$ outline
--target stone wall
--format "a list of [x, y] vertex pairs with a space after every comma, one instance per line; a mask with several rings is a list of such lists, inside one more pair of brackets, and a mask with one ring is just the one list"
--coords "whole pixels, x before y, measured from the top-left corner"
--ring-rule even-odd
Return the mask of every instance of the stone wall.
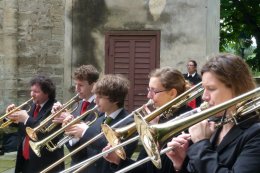
[[30, 98], [28, 82], [35, 74], [45, 74], [51, 76], [57, 86], [57, 94], [58, 98], [62, 98], [63, 79], [64, 41], [64, 1], [58, 0], [0, 0], [0, 42], [3, 43], [0, 49], [0, 67], [1, 71], [0, 78], [0, 92], [1, 96], [0, 101], [0, 107], [3, 112], [6, 104], [14, 103], [18, 104]]
[[[65, 38], [66, 42], [65, 49], [66, 53], [64, 74], [67, 79], [70, 77], [74, 67], [84, 63], [91, 63], [102, 70], [105, 68], [104, 59], [105, 31], [132, 30], [159, 30], [161, 34], [160, 66], [172, 66], [183, 72], [186, 71], [186, 63], [188, 59], [197, 59], [199, 69], [206, 60], [206, 55], [218, 52], [219, 48], [219, 10], [220, 6], [219, 1], [203, 0], [133, 0], [129, 1], [115, 0], [66, 0]], [[65, 95], [69, 95], [70, 87], [72, 82], [68, 80], [64, 81], [64, 91]]]
[[57, 87], [57, 98], [62, 101], [66, 101], [73, 95], [71, 75], [74, 69], [80, 65], [90, 63], [96, 66], [100, 71], [104, 71], [104, 51], [105, 39], [104, 35], [106, 31], [123, 30], [161, 30], [161, 54], [160, 65], [163, 66], [170, 65], [184, 72], [186, 61], [190, 58], [194, 58], [199, 62], [199, 66], [205, 62], [205, 56], [214, 52], [218, 52], [219, 22], [219, 1], [203, 0], [133, 0], [129, 1], [121, 0], [0, 0], [0, 74], [0, 107], [3, 112], [7, 104], [14, 103], [19, 104], [28, 99], [29, 99], [29, 92], [28, 82], [36, 73], [43, 73], [48, 75], [54, 80]]

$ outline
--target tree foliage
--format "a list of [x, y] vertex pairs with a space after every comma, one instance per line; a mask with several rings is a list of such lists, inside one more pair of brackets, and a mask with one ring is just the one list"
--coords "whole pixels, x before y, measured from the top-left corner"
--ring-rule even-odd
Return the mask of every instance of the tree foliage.
[[252, 69], [255, 70], [260, 71], [260, 0], [221, 0], [221, 9], [220, 16], [221, 20], [220, 27], [221, 25], [220, 38], [220, 51], [225, 51], [231, 47], [236, 50], [240, 53], [249, 48], [253, 49], [252, 48], [252, 38], [255, 38], [256, 42], [256, 47], [254, 50], [253, 55], [249, 56], [245, 56], [243, 57]]

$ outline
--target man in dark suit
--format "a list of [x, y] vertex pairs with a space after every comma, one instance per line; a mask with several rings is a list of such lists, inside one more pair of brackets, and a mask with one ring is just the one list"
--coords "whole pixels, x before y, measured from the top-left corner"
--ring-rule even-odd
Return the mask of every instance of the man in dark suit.
[[[31, 148], [29, 144], [29, 137], [26, 135], [25, 128], [28, 127], [34, 128], [44, 119], [51, 114], [51, 109], [55, 101], [56, 92], [55, 90], [55, 86], [52, 81], [52, 80], [45, 76], [37, 76], [30, 81], [31, 98], [32, 96], [33, 101], [30, 105], [30, 111], [28, 112], [25, 110], [16, 111], [7, 117], [13, 121], [13, 122], [18, 123], [20, 133], [22, 137], [22, 141], [20, 144], [18, 149], [15, 170], [16, 173], [24, 172], [25, 173], [33, 173], [38, 172], [54, 162], [55, 161], [63, 157], [64, 153], [63, 152], [63, 147], [53, 152], [48, 151], [45, 147], [41, 150], [41, 157], [38, 157]], [[64, 162], [53, 169], [51, 172], [56, 172], [60, 171], [64, 169]], [[49, 133], [44, 133], [37, 135], [40, 141], [57, 129], [53, 129], [53, 131]], [[14, 104], [7, 106], [7, 112], [15, 108]]]
[[[187, 64], [187, 71], [189, 72], [184, 74], [184, 78], [189, 81], [192, 86], [197, 84], [201, 82], [201, 77], [197, 72], [197, 62], [194, 60], [189, 60]], [[189, 104], [190, 107], [194, 108], [199, 107], [202, 102], [202, 101], [201, 97], [197, 97], [196, 99], [192, 100]]]
[[[94, 100], [95, 98], [94, 94], [92, 92], [93, 87], [95, 83], [98, 79], [99, 77], [99, 73], [97, 69], [93, 66], [91, 65], [83, 65], [81, 66], [75, 70], [73, 78], [74, 78], [75, 86], [75, 90], [81, 100], [77, 105], [77, 108], [71, 113], [65, 112], [61, 114], [62, 115], [54, 119], [54, 122], [63, 123], [63, 122], [66, 117], [66, 122], [70, 121], [76, 117], [81, 115], [95, 106]], [[95, 118], [94, 114], [90, 114], [85, 117], [81, 123], [78, 123], [72, 126], [73, 130], [73, 131], [77, 132], [78, 137], [79, 135], [84, 133], [88, 127], [89, 126], [85, 123], [91, 121]], [[75, 137], [70, 140], [70, 141], [66, 143], [67, 148], [71, 151], [79, 147], [80, 143], [79, 142], [80, 138], [76, 137]], [[85, 159], [86, 157], [85, 150], [83, 150], [72, 156], [72, 160], [71, 162], [72, 164], [77, 163]], [[62, 108], [62, 103], [58, 102], [54, 104], [53, 108], [53, 112], [57, 111]]]
[[[94, 124], [89, 127], [82, 136], [77, 136], [81, 138], [80, 139], [79, 143], [83, 144], [91, 139], [97, 135], [101, 133], [101, 124], [104, 123], [108, 124], [110, 126], [116, 123], [126, 117], [128, 113], [124, 108], [124, 101], [128, 92], [129, 86], [129, 81], [121, 75], [105, 75], [93, 86], [93, 91], [96, 96], [95, 100], [97, 105], [100, 112], [104, 112], [104, 114], [96, 120]], [[88, 167], [81, 171], [91, 173], [108, 173], [113, 172], [110, 167], [109, 163], [103, 158], [101, 158]], [[86, 147], [86, 157], [89, 158], [96, 155], [100, 153], [105, 146], [107, 145], [107, 141], [105, 137], [102, 137]], [[127, 145], [125, 149], [127, 157], [131, 157], [132, 153], [133, 153], [137, 143], [134, 143]], [[125, 126], [125, 125], [133, 122], [133, 118], [129, 118], [122, 122], [119, 127]], [[67, 131], [68, 134], [73, 134], [73, 131]]]

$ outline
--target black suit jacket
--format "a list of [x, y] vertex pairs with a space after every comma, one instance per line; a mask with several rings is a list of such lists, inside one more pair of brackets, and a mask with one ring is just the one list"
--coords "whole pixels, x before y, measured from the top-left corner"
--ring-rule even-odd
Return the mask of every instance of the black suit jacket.
[[[73, 114], [75, 118], [76, 117], [79, 116], [82, 108], [83, 100], [81, 100], [78, 105], [76, 109], [72, 112], [72, 116]], [[85, 122], [90, 121], [94, 119], [94, 116], [91, 116], [92, 115], [94, 114], [91, 114], [90, 116], [87, 116], [83, 119]], [[87, 111], [93, 108], [94, 108], [95, 104], [96, 105], [94, 101], [94, 99], [88, 106], [86, 110]]]
[[[22, 140], [18, 148], [16, 164], [15, 171], [16, 173], [20, 172], [33, 173], [39, 172], [44, 169], [48, 166], [64, 156], [63, 148], [56, 150], [53, 152], [48, 151], [44, 146], [41, 150], [41, 157], [39, 157], [35, 154], [31, 148], [29, 149], [30, 157], [29, 161], [25, 161], [22, 154], [23, 145], [23, 141], [24, 140]], [[48, 100], [41, 109], [36, 119], [33, 118], [33, 113], [36, 107], [37, 106], [33, 103], [31, 104], [31, 108], [29, 112], [28, 111], [29, 117], [25, 125], [23, 124], [25, 123], [19, 123], [19, 131], [22, 138], [23, 139], [26, 135], [25, 127], [29, 127], [33, 128], [37, 126], [40, 122], [51, 114], [51, 109], [55, 101], [56, 100]], [[37, 132], [39, 141], [50, 135], [52, 133], [60, 127], [58, 127], [54, 129], [49, 133], [44, 134], [40, 133], [38, 133]], [[61, 163], [61, 164], [54, 168], [51, 172], [55, 172], [60, 171], [64, 169], [64, 163]], [[57, 138], [52, 141], [56, 142], [60, 139], [58, 138]]]
[[[86, 151], [87, 153], [86, 149], [82, 149], [81, 151], [71, 156], [71, 164], [77, 163], [85, 159], [87, 154]], [[79, 142], [78, 142], [71, 146], [69, 143], [66, 143], [66, 147], [67, 147], [69, 151], [72, 151], [79, 147], [81, 144], [80, 140]], [[79, 105], [76, 109], [72, 114], [76, 117], [80, 115], [81, 110], [83, 101], [81, 101], [80, 100]], [[90, 114], [83, 119], [84, 122], [91, 121], [95, 118], [94, 114]], [[93, 100], [89, 105], [87, 108], [87, 111], [91, 109], [96, 105]], [[102, 114], [98, 112], [98, 116], [101, 116]]]
[[[110, 168], [110, 164], [105, 159], [101, 158], [100, 159], [82, 171], [82, 172], [93, 173], [106, 173], [115, 172]], [[86, 151], [84, 160], [85, 160], [102, 152], [102, 150], [108, 143], [108, 142], [105, 137], [105, 135], [88, 146], [85, 151]], [[82, 144], [89, 140], [101, 132], [101, 125], [103, 122], [105, 118], [104, 114], [103, 116], [99, 117], [95, 123], [87, 130], [80, 142]], [[128, 145], [124, 147], [127, 157], [131, 157], [137, 144], [137, 142]], [[124, 118], [128, 115], [127, 111], [123, 109], [118, 115], [115, 119], [112, 120], [111, 124], [108, 124], [111, 126]], [[127, 119], [117, 127], [121, 127], [133, 122], [133, 118], [132, 117]]]
[[228, 132], [219, 145], [214, 145], [218, 137], [220, 129], [216, 132], [210, 140], [203, 140], [191, 145], [188, 150], [186, 163], [182, 172], [208, 172], [217, 173], [221, 172], [248, 173], [260, 173], [260, 127], [259, 118], [255, 117], [247, 121], [245, 121], [239, 125], [234, 127]]
[[[201, 82], [202, 80], [200, 75], [196, 72], [194, 76], [193, 77], [191, 76], [188, 77], [188, 73], [184, 74], [183, 73], [184, 78], [190, 82], [192, 84], [190, 85], [195, 85]], [[201, 105], [202, 101], [202, 100], [201, 96], [200, 96], [196, 98], [196, 107], [199, 107]]]
[[[157, 169], [153, 164], [151, 161], [150, 161], [139, 166], [129, 171], [129, 173], [141, 172], [144, 173], [172, 173], [176, 170], [173, 169], [173, 165], [170, 159], [164, 154], [165, 155], [161, 155], [161, 159], [162, 167], [161, 169]], [[170, 120], [186, 112], [191, 110], [192, 109], [188, 106], [185, 105], [172, 114], [167, 118], [164, 116], [160, 117], [159, 123], [165, 123]], [[111, 168], [115, 171], [117, 171], [134, 163], [136, 162], [128, 157], [126, 160], [121, 160], [120, 165], [110, 164]], [[148, 156], [143, 146], [141, 146], [139, 155], [138, 156], [137, 161], [141, 160], [147, 157], [149, 157]]]

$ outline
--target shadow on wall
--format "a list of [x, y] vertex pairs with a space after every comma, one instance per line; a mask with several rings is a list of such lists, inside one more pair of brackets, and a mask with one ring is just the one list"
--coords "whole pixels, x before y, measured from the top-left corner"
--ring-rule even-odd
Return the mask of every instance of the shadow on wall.
[[73, 27], [73, 51], [76, 52], [76, 56], [73, 62], [74, 62], [73, 66], [78, 66], [84, 64], [90, 63], [98, 68], [98, 64], [96, 56], [94, 52], [95, 50], [95, 41], [91, 34], [93, 31], [97, 31], [98, 30], [102, 32], [103, 28], [103, 24], [104, 24], [108, 15], [108, 11], [106, 5], [105, 0], [76, 0], [73, 4], [73, 11], [71, 12]]

